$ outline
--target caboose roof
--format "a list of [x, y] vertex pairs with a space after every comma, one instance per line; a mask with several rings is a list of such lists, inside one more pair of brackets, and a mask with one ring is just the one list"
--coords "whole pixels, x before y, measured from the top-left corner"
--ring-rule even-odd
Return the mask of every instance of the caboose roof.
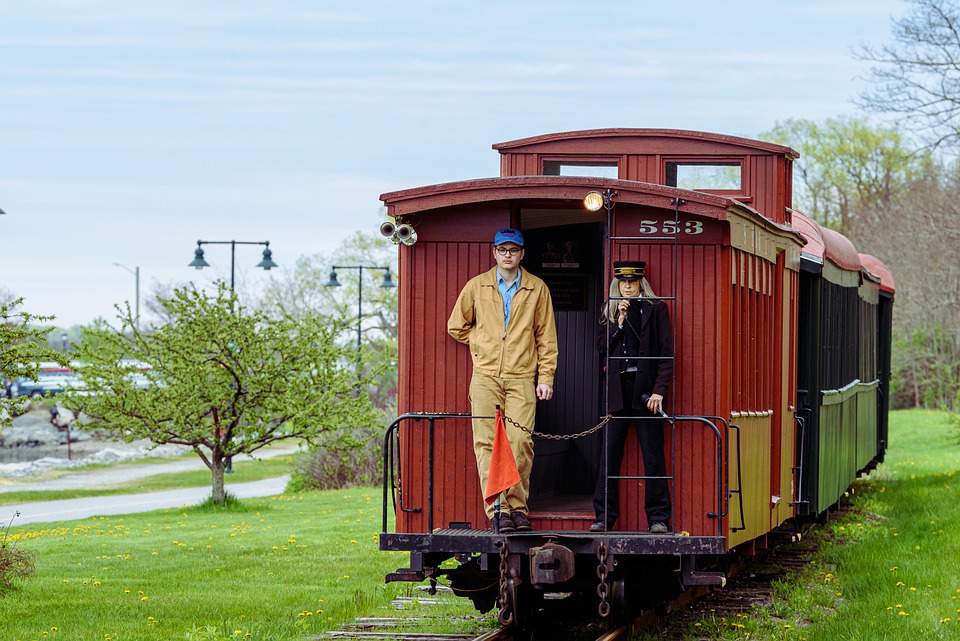
[[479, 179], [440, 184], [384, 193], [379, 197], [388, 207], [388, 214], [397, 217], [464, 204], [522, 199], [526, 200], [561, 201], [566, 199], [579, 203], [590, 190], [613, 189], [619, 191], [615, 202], [671, 208], [677, 198], [684, 200], [683, 211], [720, 220], [725, 219], [727, 210], [733, 208], [766, 220], [769, 224], [786, 231], [795, 231], [791, 227], [771, 221], [760, 213], [735, 199], [717, 195], [644, 182], [603, 178], [568, 176], [514, 176]]
[[[564, 132], [547, 134], [494, 144], [492, 148], [503, 153], [520, 149], [542, 146], [579, 148], [583, 140], [606, 138], [616, 138], [618, 145], [623, 146], [619, 153], [634, 153], [642, 151], [655, 139], [669, 139], [670, 150], [674, 153], [682, 153], [681, 141], [686, 140], [695, 143], [707, 143], [719, 147], [736, 148], [740, 153], [747, 152], [782, 155], [795, 159], [799, 157], [799, 153], [789, 147], [771, 143], [715, 133], [675, 129], [637, 128], [605, 128]], [[571, 141], [574, 145], [565, 145]]]

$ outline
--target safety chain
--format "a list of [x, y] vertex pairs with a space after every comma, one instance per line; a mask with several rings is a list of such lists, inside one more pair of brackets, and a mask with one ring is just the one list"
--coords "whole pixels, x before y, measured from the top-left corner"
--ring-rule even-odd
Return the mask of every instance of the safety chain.
[[499, 601], [500, 607], [498, 611], [498, 620], [501, 625], [508, 626], [513, 623], [513, 614], [507, 599], [507, 585], [508, 569], [507, 562], [509, 554], [507, 543], [504, 541], [499, 550], [500, 561], [499, 568], [500, 572], [499, 595]]
[[561, 435], [542, 433], [521, 425], [505, 415], [502, 416], [505, 421], [525, 432], [548, 440], [555, 440], [560, 441], [578, 439], [594, 433], [603, 428], [613, 417], [610, 413], [603, 418], [599, 424], [582, 432], [575, 434], [567, 434]]
[[598, 565], [596, 572], [599, 582], [597, 589], [597, 593], [600, 598], [598, 609], [599, 615], [603, 618], [608, 618], [610, 613], [610, 604], [608, 600], [608, 584], [607, 577], [608, 573], [607, 566], [607, 549], [605, 544], [601, 543], [598, 547], [597, 551]]

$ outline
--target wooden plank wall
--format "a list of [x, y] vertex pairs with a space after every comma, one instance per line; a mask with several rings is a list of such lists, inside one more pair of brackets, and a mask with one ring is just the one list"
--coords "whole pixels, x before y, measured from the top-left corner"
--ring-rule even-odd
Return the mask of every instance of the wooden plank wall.
[[[468, 389], [472, 366], [468, 348], [450, 338], [446, 331], [446, 322], [462, 287], [470, 278], [492, 267], [494, 263], [489, 240], [479, 242], [419, 243], [401, 254], [400, 295], [400, 313], [403, 325], [400, 332], [399, 361], [400, 380], [399, 411], [469, 412]], [[435, 444], [435, 488], [434, 525], [439, 528], [453, 521], [470, 521], [481, 527], [485, 525], [469, 420], [445, 420], [436, 423]], [[421, 507], [423, 512], [398, 514], [398, 532], [426, 531], [427, 523], [427, 464], [429, 447], [426, 421], [406, 424], [401, 430], [402, 462], [402, 488], [405, 507]]]

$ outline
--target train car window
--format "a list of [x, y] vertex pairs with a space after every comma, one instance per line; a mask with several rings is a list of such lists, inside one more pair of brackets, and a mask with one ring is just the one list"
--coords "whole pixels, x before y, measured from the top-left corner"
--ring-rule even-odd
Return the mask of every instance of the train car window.
[[618, 175], [618, 163], [614, 161], [545, 161], [543, 163], [543, 175], [564, 176], [575, 176], [605, 178], [617, 179]]
[[666, 185], [681, 188], [695, 190], [730, 190], [739, 191], [742, 187], [741, 164], [737, 162], [711, 163], [676, 162], [666, 162]]

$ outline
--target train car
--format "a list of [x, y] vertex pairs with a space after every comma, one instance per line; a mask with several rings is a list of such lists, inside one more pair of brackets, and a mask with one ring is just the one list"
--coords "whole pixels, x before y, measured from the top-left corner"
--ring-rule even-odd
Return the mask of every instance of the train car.
[[[798, 436], [797, 396], [801, 337], [802, 249], [809, 239], [792, 223], [792, 162], [799, 155], [789, 147], [718, 134], [666, 129], [602, 129], [551, 134], [493, 145], [501, 156], [501, 176], [383, 193], [389, 221], [381, 230], [399, 242], [399, 417], [386, 432], [382, 549], [410, 551], [410, 565], [388, 576], [387, 580], [433, 581], [446, 577], [456, 593], [471, 598], [481, 612], [499, 604], [501, 622], [526, 623], [547, 593], [596, 604], [600, 615], [621, 618], [636, 609], [655, 607], [693, 584], [721, 584], [730, 554], [748, 554], [766, 546], [769, 533], [797, 515], [801, 457], [812, 445]], [[553, 400], [538, 403], [529, 516], [532, 532], [494, 533], [484, 511], [472, 444], [468, 387], [472, 367], [469, 351], [446, 334], [446, 320], [465, 281], [493, 266], [493, 231], [506, 227], [521, 229], [526, 241], [523, 268], [542, 278], [550, 288], [555, 306], [560, 355]], [[620, 478], [621, 516], [612, 532], [589, 532], [595, 517], [591, 501], [600, 468], [605, 402], [597, 379], [603, 363], [595, 347], [599, 315], [616, 260], [644, 260], [654, 292], [667, 304], [673, 328], [674, 366], [664, 427], [668, 482], [673, 502], [668, 534], [651, 534], [641, 506], [646, 479], [635, 438], [629, 437]], [[841, 470], [849, 485], [857, 470]], [[391, 507], [396, 526], [388, 528]]]
[[801, 256], [798, 418], [798, 466], [797, 515], [802, 518], [823, 520], [860, 472], [872, 469], [883, 459], [886, 446], [893, 284], [889, 270], [877, 258], [859, 254], [849, 240], [835, 231], [822, 227], [800, 211], [794, 211], [792, 221], [807, 241]]

